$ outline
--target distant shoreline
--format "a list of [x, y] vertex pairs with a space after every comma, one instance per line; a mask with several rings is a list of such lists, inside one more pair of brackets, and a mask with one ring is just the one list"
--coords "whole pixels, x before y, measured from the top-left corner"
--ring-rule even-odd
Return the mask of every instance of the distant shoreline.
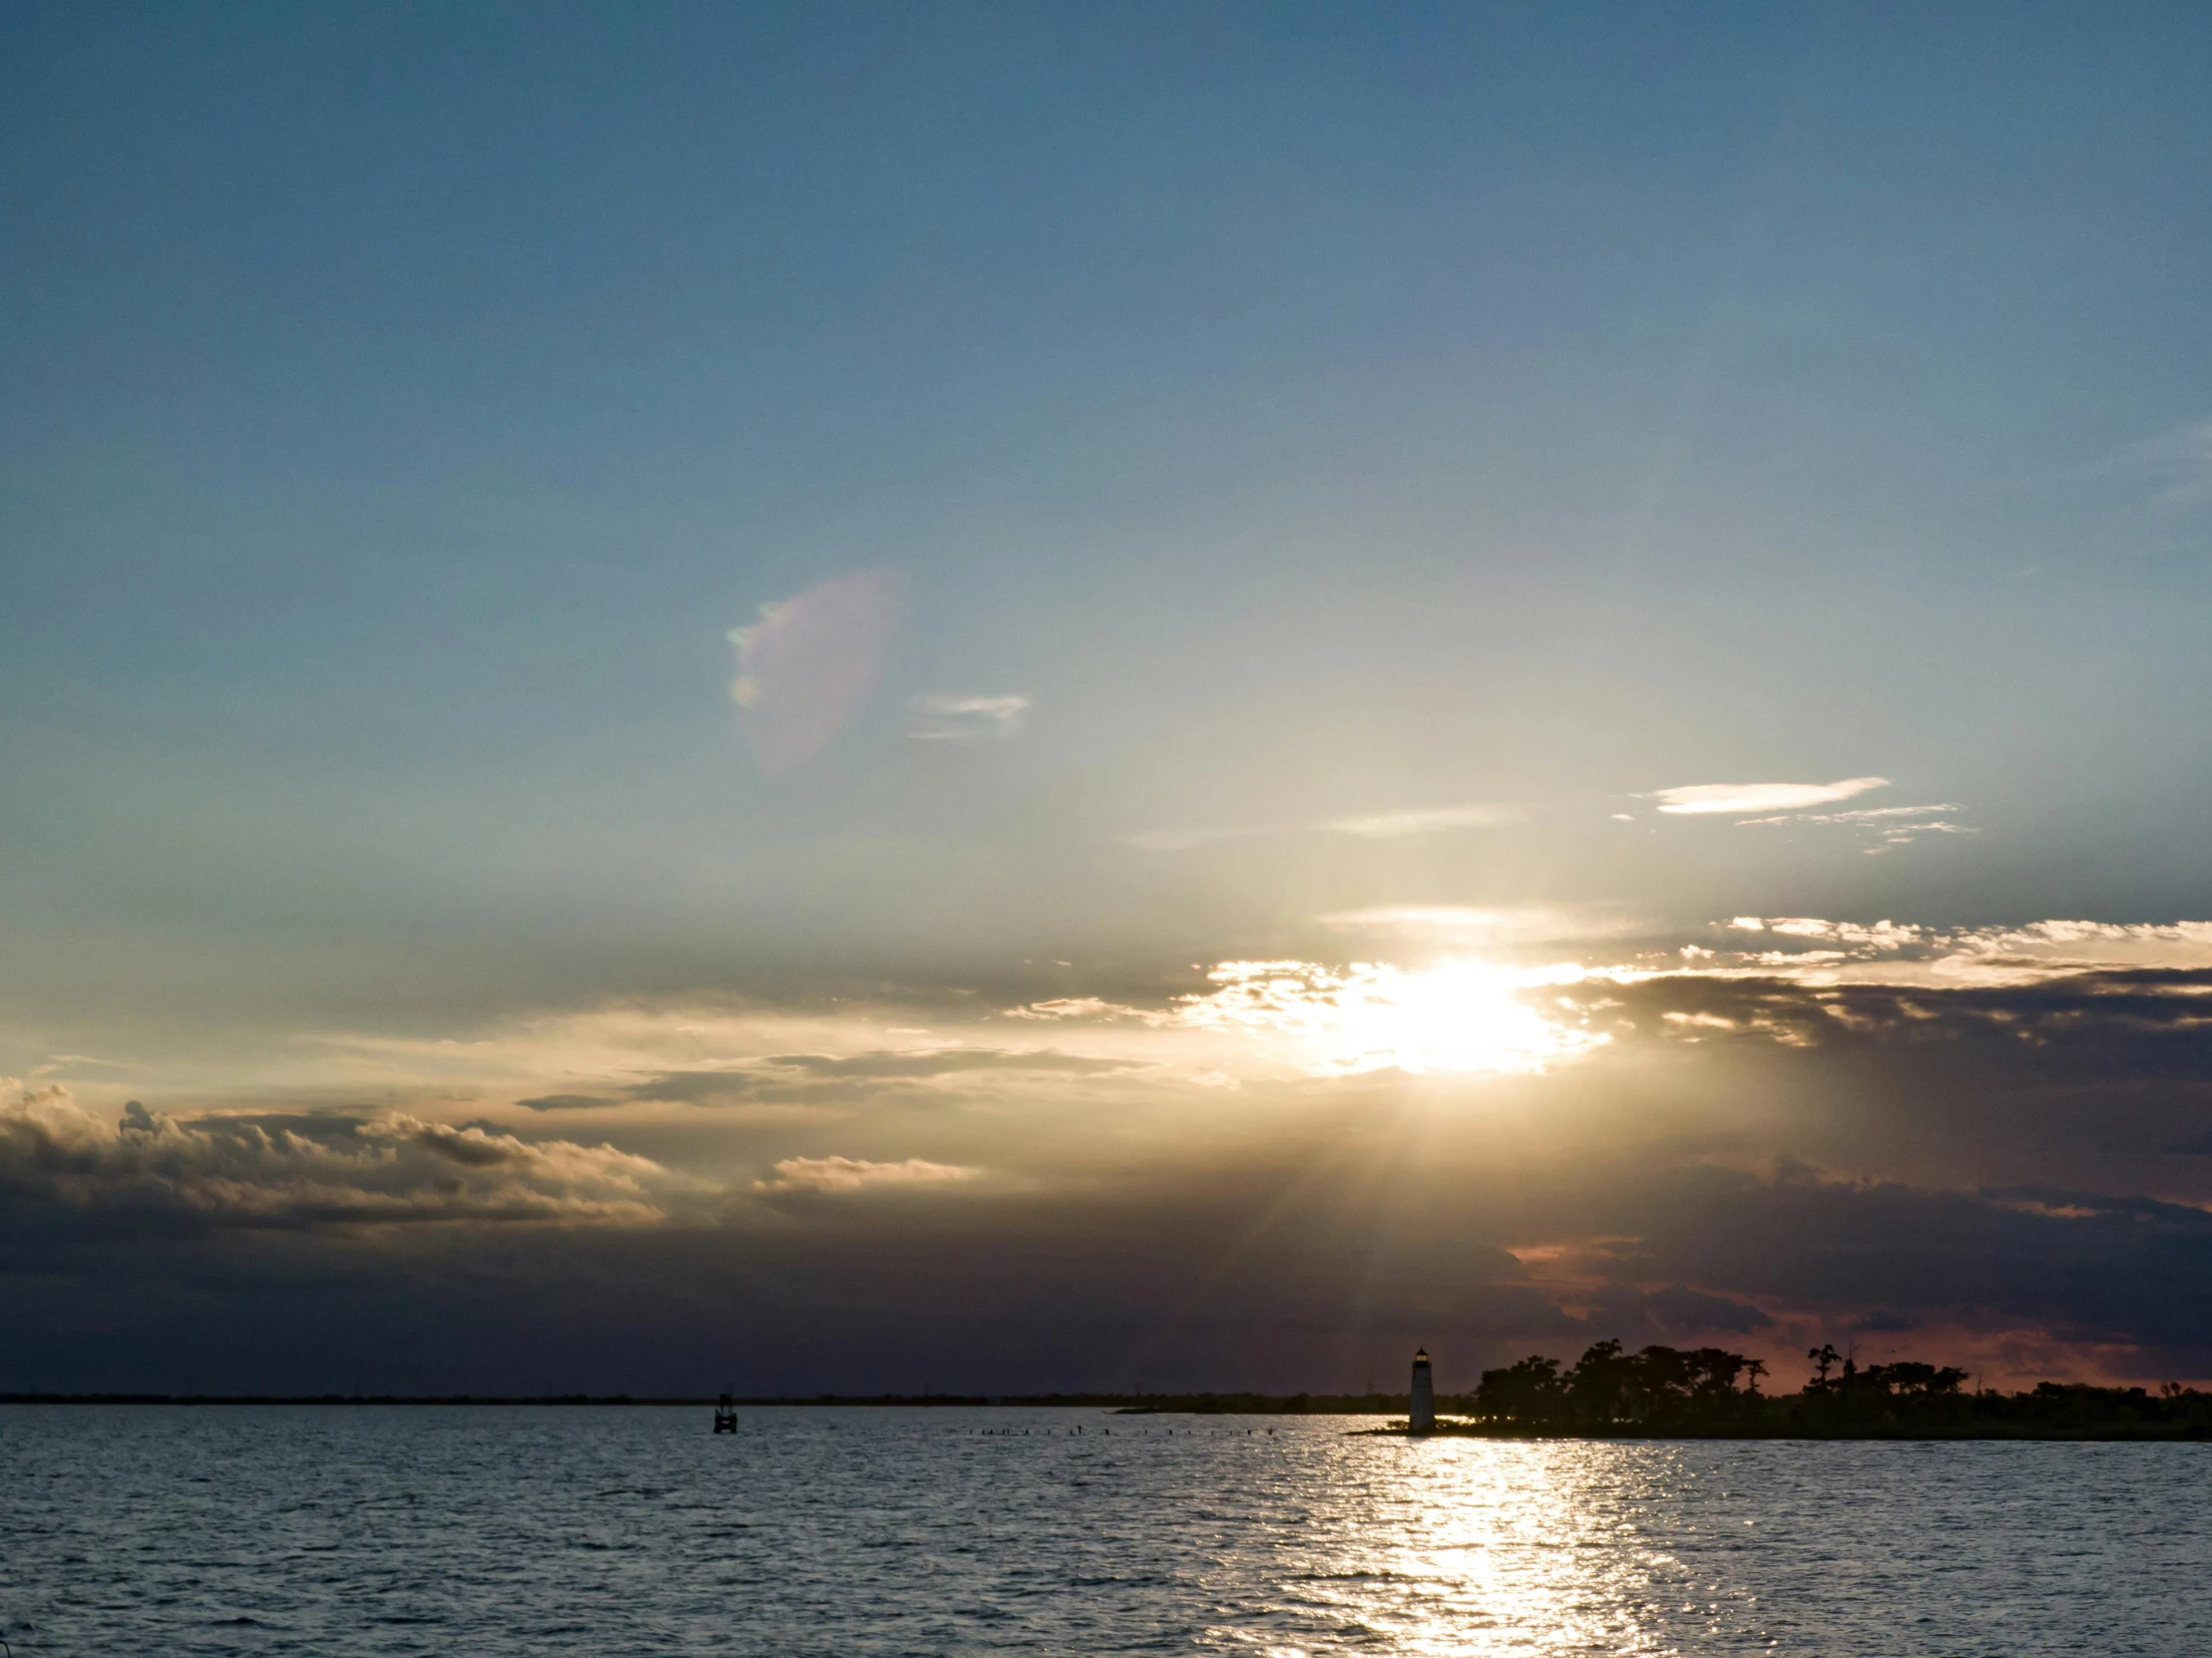
[[[1808, 1421], [1794, 1417], [1707, 1425], [1679, 1422], [1549, 1426], [1510, 1422], [1440, 1421], [1430, 1436], [1409, 1434], [1405, 1396], [1132, 1395], [930, 1395], [918, 1396], [769, 1396], [733, 1399], [738, 1409], [1069, 1409], [1102, 1411], [1126, 1416], [1301, 1416], [1398, 1418], [1377, 1427], [1349, 1431], [1375, 1439], [1478, 1439], [1502, 1441], [1662, 1442], [1710, 1441], [1827, 1442], [2205, 1443], [2212, 1435], [2202, 1421], [2115, 1420], [2060, 1422], [1969, 1420], [1948, 1423], [1844, 1420]], [[708, 1411], [719, 1402], [714, 1396], [549, 1395], [337, 1395], [65, 1394], [0, 1392], [0, 1407], [422, 1408], [647, 1408]]]
[[[1405, 1396], [1304, 1396], [1096, 1394], [1072, 1395], [921, 1395], [732, 1397], [737, 1408], [833, 1407], [840, 1408], [991, 1408], [1111, 1410], [1131, 1414], [1253, 1415], [1404, 1415], [1409, 1408]], [[373, 1395], [369, 1394], [251, 1395], [0, 1392], [0, 1405], [35, 1405], [408, 1407], [638, 1407], [710, 1409], [720, 1402], [716, 1396], [549, 1395]]]

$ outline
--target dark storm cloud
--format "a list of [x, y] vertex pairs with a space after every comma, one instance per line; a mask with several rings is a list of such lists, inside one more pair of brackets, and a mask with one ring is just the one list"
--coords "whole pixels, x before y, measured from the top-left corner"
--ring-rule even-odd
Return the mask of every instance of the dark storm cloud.
[[1603, 1207], [1604, 1220], [1640, 1224], [1640, 1252], [1623, 1274], [1715, 1286], [1865, 1329], [1874, 1317], [1893, 1323], [1995, 1324], [2043, 1329], [2059, 1341], [2111, 1345], [2158, 1356], [2197, 1376], [2212, 1368], [2212, 1215], [2190, 1205], [2059, 1188], [1934, 1191], [1899, 1184], [1811, 1180], [1786, 1175], [1766, 1180], [1716, 1169], [1694, 1169], [1619, 1195]]
[[[1036, 1193], [944, 1182], [895, 1201], [760, 1204], [724, 1211], [717, 1223], [615, 1228], [398, 1229], [374, 1252], [308, 1224], [284, 1234], [201, 1225], [156, 1250], [111, 1209], [48, 1223], [18, 1209], [0, 1305], [34, 1350], [89, 1384], [152, 1376], [167, 1387], [174, 1351], [228, 1346], [200, 1373], [267, 1386], [577, 1387], [781, 1390], [1128, 1386], [1359, 1388], [1424, 1342], [1459, 1379], [1532, 1350], [1569, 1355], [1602, 1338], [1802, 1351], [1800, 1335], [2022, 1330], [2100, 1349], [2123, 1371], [2154, 1377], [2212, 1370], [2212, 1218], [2187, 1205], [2049, 1187], [1956, 1190], [1721, 1169], [1681, 1155], [1508, 1164], [1476, 1149], [1454, 1167], [1400, 1171], [1380, 1194], [1357, 1159], [1274, 1159]], [[183, 1282], [192, 1330], [154, 1287]], [[36, 1380], [0, 1361], [0, 1385]], [[1939, 1339], [1928, 1358], [1961, 1357]]]
[[1676, 1285], [1641, 1294], [1640, 1312], [1654, 1324], [1675, 1329], [1703, 1332], [1718, 1331], [1740, 1334], [1770, 1328], [1774, 1321], [1754, 1306], [1729, 1298], [1705, 1293]]

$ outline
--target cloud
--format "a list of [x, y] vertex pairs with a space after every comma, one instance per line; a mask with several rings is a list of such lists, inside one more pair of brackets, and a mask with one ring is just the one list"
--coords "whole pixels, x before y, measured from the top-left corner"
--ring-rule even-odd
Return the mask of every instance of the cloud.
[[1505, 827], [1526, 820], [1528, 808], [1511, 803], [1469, 803], [1457, 805], [1348, 816], [1300, 824], [1139, 831], [1123, 836], [1124, 843], [1147, 852], [1164, 853], [1235, 840], [1324, 833], [1353, 835], [1361, 838], [1390, 840], [1461, 830]]
[[[1750, 825], [1809, 824], [1856, 827], [1875, 837], [1877, 851], [1933, 833], [1970, 834], [1975, 830], [1945, 816], [1963, 810], [1957, 803], [1816, 813], [1811, 808], [1838, 803], [1890, 784], [1886, 777], [1864, 776], [1823, 783], [1766, 782], [1680, 785], [1638, 797], [1657, 801], [1660, 814], [1683, 816], [1734, 816]], [[1299, 824], [1243, 825], [1136, 831], [1122, 836], [1124, 843], [1143, 851], [1163, 854], [1241, 840], [1317, 834], [1341, 834], [1382, 841], [1458, 831], [1506, 828], [1529, 821], [1533, 814], [1528, 804], [1483, 802], [1344, 816]], [[1629, 813], [1611, 813], [1615, 821], [1635, 821]]]
[[760, 770], [772, 776], [791, 770], [824, 749], [857, 714], [874, 685], [894, 632], [903, 584], [895, 572], [874, 569], [826, 582], [784, 601], [762, 607], [757, 622], [728, 633], [735, 655], [735, 675], [728, 690], [744, 734]]
[[911, 723], [908, 735], [916, 740], [932, 740], [968, 744], [986, 740], [1010, 738], [1018, 734], [1034, 702], [1024, 694], [974, 695], [934, 692], [914, 697], [909, 704]]
[[2154, 501], [2164, 507], [2186, 509], [2212, 502], [2212, 419], [2183, 425], [2124, 451], [2116, 463], [2126, 471], [2148, 475], [2158, 481]]
[[1133, 832], [1122, 837], [1124, 843], [1141, 851], [1163, 853], [1187, 850], [1206, 845], [1238, 840], [1294, 834], [1302, 831], [1296, 826], [1247, 827], [1239, 827], [1174, 830], [1152, 830]]
[[771, 1056], [765, 1063], [826, 1075], [884, 1077], [918, 1077], [984, 1070], [1020, 1070], [1092, 1075], [1129, 1068], [1141, 1061], [1071, 1054], [1052, 1049], [1014, 1050], [957, 1048], [919, 1051], [873, 1051], [844, 1056], [805, 1054]]
[[1743, 1335], [1772, 1328], [1775, 1321], [1757, 1307], [1734, 1298], [1711, 1294], [1676, 1285], [1642, 1294], [1643, 1312], [1656, 1324], [1668, 1328], [1699, 1332], [1718, 1331]]
[[1243, 1033], [1321, 1076], [1390, 1069], [1410, 1074], [1539, 1072], [1585, 1055], [1609, 1039], [1532, 1007], [1523, 992], [1580, 978], [1577, 968], [1517, 972], [1484, 963], [1450, 962], [1422, 972], [1363, 962], [1344, 970], [1298, 961], [1222, 962], [1206, 975], [1217, 989], [1174, 999], [1170, 1016], [1180, 1027]]
[[1639, 924], [1618, 912], [1593, 908], [1536, 908], [1492, 909], [1456, 906], [1386, 906], [1323, 914], [1320, 923], [1335, 931], [1391, 936], [1468, 948], [1499, 948], [1618, 937], [1636, 931]]
[[449, 1222], [651, 1223], [664, 1218], [654, 1190], [669, 1181], [667, 1172], [644, 1157], [563, 1140], [533, 1143], [478, 1127], [462, 1128], [396, 1112], [366, 1118], [233, 1115], [172, 1117], [132, 1100], [115, 1126], [83, 1109], [61, 1085], [32, 1089], [0, 1079], [0, 1189], [25, 1200], [84, 1210], [137, 1210], [212, 1226], [283, 1228]]
[[1793, 826], [1798, 824], [1853, 827], [1870, 833], [1877, 843], [1866, 850], [1876, 854], [1890, 847], [1906, 845], [1924, 834], [1978, 834], [1974, 827], [1951, 820], [1947, 815], [1964, 809], [1955, 802], [1919, 806], [1858, 809], [1833, 813], [1790, 813], [1739, 820], [1738, 827]]
[[974, 1179], [983, 1171], [973, 1167], [937, 1163], [913, 1157], [899, 1162], [877, 1162], [834, 1155], [823, 1157], [791, 1157], [776, 1162], [774, 1180], [755, 1182], [755, 1189], [764, 1192], [854, 1192], [865, 1188], [929, 1186]]
[[1803, 822], [1827, 824], [1848, 824], [1885, 825], [1893, 823], [1915, 823], [1933, 816], [1964, 810], [1958, 803], [1939, 803], [1924, 806], [1864, 808], [1834, 813], [1785, 813], [1775, 816], [1744, 819], [1742, 826], [1776, 825]]
[[106, 1059], [91, 1055], [74, 1053], [54, 1053], [43, 1063], [33, 1068], [29, 1074], [46, 1075], [82, 1067], [125, 1070], [138, 1068], [129, 1062]]
[[[909, 1387], [908, 1371], [980, 1390], [1087, 1385], [1359, 1386], [1374, 1355], [1423, 1340], [1458, 1379], [1536, 1348], [1571, 1356], [1592, 1340], [1724, 1342], [1782, 1365], [1827, 1338], [2013, 1374], [2207, 1375], [2212, 1359], [2212, 1225], [2193, 1204], [2212, 1190], [2198, 1142], [2212, 1143], [2212, 924], [2050, 922], [2000, 929], [1750, 915], [1703, 934], [1694, 959], [1592, 941], [1579, 976], [1389, 973], [1252, 961], [1138, 992], [1124, 979], [1069, 980], [1046, 1026], [945, 997], [783, 1014], [729, 1003], [625, 1004], [424, 1043], [421, 1054], [479, 1085], [474, 1112], [538, 1077], [537, 1098], [640, 1106], [623, 1124], [658, 1162], [409, 1113], [166, 1117], [140, 1107], [123, 1131], [52, 1094], [36, 1108], [61, 1126], [0, 1134], [0, 1224], [11, 1257], [61, 1265], [0, 1276], [0, 1316], [60, 1375], [109, 1386], [105, 1342], [69, 1320], [114, 1318], [149, 1386], [169, 1381], [180, 1326], [238, 1353], [241, 1386], [269, 1386], [253, 1366], [319, 1360], [307, 1387], [352, 1386], [356, 1351], [410, 1355], [403, 1385], [434, 1391], [481, 1377], [644, 1391], [695, 1386], [703, 1306], [737, 1335], [709, 1375], [763, 1391]], [[733, 1100], [770, 1094], [839, 1101], [835, 1130], [735, 1120]], [[656, 1220], [591, 1226], [547, 1207], [574, 1198], [642, 1204]], [[1607, 1040], [1571, 1065], [1522, 1014]], [[1447, 930], [1484, 911], [1366, 917]], [[716, 1103], [729, 1115], [644, 1108], [654, 1094]], [[920, 1118], [903, 1105], [921, 1096], [981, 1103]], [[19, 1336], [0, 1365], [37, 1383]], [[569, 1183], [533, 1156], [585, 1158]]]
[[[1690, 971], [1623, 984], [1598, 978], [1560, 989], [1559, 1000], [1588, 1011], [1596, 1027], [1698, 1040], [1731, 1036], [1773, 1040], [1799, 1048], [1906, 1043], [1922, 1046], [1973, 1039], [1996, 1042], [2056, 1078], [2070, 1048], [2110, 1067], [2110, 1081], [2145, 1062], [2167, 1070], [2177, 1058], [2193, 1073], [2212, 1058], [2212, 970], [2077, 972], [2030, 981], [1950, 985], [1840, 980], [1832, 970], [1796, 977], [1778, 961], [1767, 976], [1743, 978]], [[2178, 1053], [2159, 1048], [2160, 1037], [2180, 1038], [2189, 1045]], [[2133, 1051], [2132, 1060], [2111, 1052], [2114, 1036]], [[2013, 1064], [1990, 1060], [2007, 1072]]]
[[1757, 813], [1791, 812], [1849, 799], [1874, 789], [1888, 786], [1889, 779], [1877, 776], [1863, 776], [1826, 783], [1728, 783], [1684, 785], [1652, 791], [1646, 798], [1658, 800], [1660, 813], [1678, 815], [1747, 815]]
[[561, 1093], [517, 1099], [516, 1105], [540, 1112], [611, 1108], [633, 1103], [669, 1102], [706, 1106], [767, 1101], [801, 1102], [865, 1098], [871, 1090], [854, 1084], [920, 1080], [990, 1071], [1090, 1077], [1144, 1067], [1146, 1060], [1066, 1053], [1058, 1050], [961, 1047], [917, 1050], [870, 1049], [848, 1054], [810, 1053], [774, 1054], [718, 1067], [663, 1071], [602, 1094]]
[[1313, 830], [1349, 834], [1367, 838], [1394, 839], [1459, 829], [1503, 827], [1520, 821], [1526, 814], [1521, 807], [1503, 804], [1470, 804], [1438, 808], [1409, 810], [1336, 819], [1310, 826]]
[[[2116, 924], [2051, 921], [2004, 929], [1950, 929], [1805, 918], [1737, 917], [1706, 944], [1606, 961], [1600, 941], [1635, 931], [1623, 918], [1434, 908], [1344, 913], [1331, 922], [1418, 938], [1468, 952], [1421, 967], [1289, 960], [1220, 962], [1206, 974], [1210, 986], [1142, 1008], [1096, 997], [1064, 997], [1009, 1010], [1010, 1018], [1142, 1030], [1153, 1082], [1169, 1086], [1209, 1069], [1248, 1081], [1291, 1075], [1341, 1077], [1383, 1070], [1430, 1075], [1531, 1073], [1561, 1069], [1610, 1045], [1739, 1038], [1800, 1048], [1973, 1038], [2025, 1052], [2119, 1040], [2163, 1066], [2197, 1063], [2172, 1042], [2199, 1034], [2212, 1054], [2212, 923]], [[1569, 938], [1587, 941], [1579, 962], [1555, 959]]]
[[597, 1095], [566, 1093], [523, 1098], [516, 1101], [518, 1106], [540, 1112], [605, 1108], [623, 1102], [619, 1100]]
[[1657, 799], [1662, 815], [1735, 815], [1739, 827], [1823, 826], [1856, 829], [1873, 841], [1865, 850], [1875, 855], [1931, 834], [1965, 835], [1978, 831], [1950, 817], [1964, 809], [1957, 803], [1855, 809], [1820, 813], [1808, 808], [1839, 802], [1889, 784], [1886, 778], [1866, 776], [1824, 784], [1772, 783], [1687, 785], [1660, 790], [1645, 798]]
[[1167, 1016], [1157, 1009], [1142, 1009], [1091, 996], [1048, 999], [1005, 1010], [1006, 1017], [1029, 1020], [1052, 1021], [1062, 1020], [1106, 1023], [1128, 1021], [1156, 1026], [1165, 1022]]
[[1809, 917], [1742, 917], [1730, 921], [1727, 932], [1768, 936], [1760, 942], [1779, 947], [1747, 952], [1699, 952], [1707, 964], [1699, 971], [1731, 971], [1787, 977], [1817, 984], [1850, 982], [1942, 986], [2029, 984], [2064, 977], [2152, 969], [2198, 970], [2212, 968], [2212, 922], [2116, 923], [2055, 919], [2007, 927], [1945, 929], [1884, 921], [1868, 924]]
[[1770, 1178], [1708, 1165], [1679, 1165], [1635, 1181], [1623, 1168], [1609, 1171], [1610, 1192], [1578, 1220], [1633, 1221], [1635, 1234], [1564, 1239], [1515, 1253], [1540, 1258], [1532, 1277], [1608, 1334], [1631, 1321], [1766, 1334], [1768, 1348], [1793, 1361], [1812, 1342], [1849, 1333], [1909, 1335], [1907, 1340], [1860, 1353], [1862, 1361], [1897, 1354], [1975, 1365], [2010, 1382], [2086, 1369], [2133, 1377], [2202, 1376], [2212, 1365], [2212, 1300], [2201, 1289], [2212, 1269], [2212, 1215], [2192, 1205], [2050, 1187], [1938, 1189], [1906, 1182], [1833, 1179], [1785, 1162]]
[[[1613, 1041], [1714, 1039], [1731, 1033], [1818, 1043], [1856, 1025], [1907, 1028], [1942, 1001], [1935, 994], [2069, 982], [2074, 1002], [2037, 1004], [2035, 1031], [2059, 1019], [2139, 1018], [2145, 1030], [2212, 1013], [2212, 1003], [2187, 986], [2124, 976], [2212, 967], [2212, 922], [2112, 923], [2053, 920], [2002, 928], [1936, 928], [1907, 922], [1750, 915], [1671, 939], [1652, 935], [1653, 922], [1605, 906], [1510, 909], [1439, 905], [1347, 909], [1319, 918], [1344, 936], [1344, 959], [1230, 961], [1154, 978], [1084, 984], [1057, 973], [1053, 996], [838, 1003], [820, 1014], [688, 1000], [551, 1015], [463, 1038], [345, 1047], [351, 1098], [373, 1077], [389, 1102], [427, 1118], [449, 1114], [439, 1100], [503, 1101], [549, 1116], [599, 1109], [659, 1133], [705, 1109], [733, 1128], [997, 1102], [1012, 1107], [1161, 1104], [1201, 1078], [1226, 1078], [1238, 1087], [1395, 1068], [1427, 1075], [1554, 1070]], [[1979, 1025], [1993, 1025], [2005, 1003], [1971, 1012], [1964, 1000], [1942, 1005]], [[1867, 997], [1823, 992], [1866, 986]]]

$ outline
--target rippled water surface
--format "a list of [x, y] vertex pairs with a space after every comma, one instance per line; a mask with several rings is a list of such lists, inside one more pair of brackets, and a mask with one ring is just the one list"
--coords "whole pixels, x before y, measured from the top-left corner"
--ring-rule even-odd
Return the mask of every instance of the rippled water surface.
[[900, 1654], [1223, 1651], [1273, 1654], [1566, 1652], [1905, 1654], [2212, 1653], [2212, 1449], [2195, 1446], [1410, 1443], [1354, 1436], [1344, 1419], [1122, 1419], [1083, 1411], [751, 1410], [736, 1438], [710, 1436], [705, 1411], [646, 1409], [0, 1408], [0, 1627], [16, 1654]]

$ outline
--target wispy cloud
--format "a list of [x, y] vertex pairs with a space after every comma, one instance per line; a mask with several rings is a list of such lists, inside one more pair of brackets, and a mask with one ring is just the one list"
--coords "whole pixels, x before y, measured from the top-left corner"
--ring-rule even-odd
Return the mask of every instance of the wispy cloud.
[[910, 725], [908, 735], [917, 740], [945, 741], [964, 744], [1012, 737], [1018, 734], [1033, 703], [1032, 697], [1017, 693], [987, 695], [932, 692], [914, 697], [909, 703]]
[[1768, 782], [1681, 785], [1652, 791], [1647, 797], [1658, 801], [1662, 815], [1744, 815], [1800, 811], [1845, 800], [1888, 785], [1889, 779], [1878, 776], [1862, 776], [1825, 783]]
[[2187, 508], [2212, 503], [2212, 419], [2183, 425], [2124, 451], [2119, 463], [2130, 471], [2147, 474], [2157, 482], [2153, 499], [2161, 506]]
[[1133, 832], [1122, 837], [1125, 844], [1145, 852], [1164, 853], [1187, 850], [1206, 845], [1251, 838], [1285, 835], [1301, 832], [1296, 827], [1274, 826], [1249, 826], [1179, 830], [1152, 830]]
[[912, 1157], [898, 1162], [870, 1161], [835, 1155], [823, 1157], [790, 1157], [774, 1164], [775, 1179], [755, 1182], [755, 1189], [764, 1192], [855, 1192], [866, 1188], [931, 1186], [975, 1179], [982, 1171], [973, 1167], [938, 1163]]
[[1878, 824], [1886, 822], [1920, 818], [1964, 810], [1959, 803], [1935, 803], [1919, 806], [1864, 808], [1829, 814], [1802, 814], [1792, 817], [1748, 820], [1753, 823], [1799, 821], [1830, 823]]
[[771, 1056], [765, 1063], [818, 1075], [894, 1078], [925, 1077], [988, 1070], [1012, 1070], [1091, 1076], [1126, 1068], [1135, 1061], [1060, 1052], [1054, 1049], [1024, 1050], [961, 1048], [918, 1051], [876, 1050], [849, 1055], [801, 1054]]
[[124, 1070], [139, 1068], [130, 1062], [105, 1059], [91, 1055], [72, 1053], [54, 1053], [45, 1062], [31, 1069], [30, 1075], [42, 1076], [66, 1073], [88, 1067], [101, 1069]]
[[1318, 919], [1334, 931], [1392, 937], [1432, 944], [1493, 949], [1521, 945], [1546, 945], [1622, 936], [1636, 931], [1638, 923], [1615, 910], [1544, 908], [1491, 909], [1457, 906], [1387, 906], [1325, 914]]
[[1947, 816], [1964, 810], [1958, 803], [1940, 803], [1921, 806], [1858, 809], [1835, 813], [1790, 813], [1740, 820], [1739, 827], [1785, 826], [1803, 824], [1852, 827], [1870, 833], [1877, 843], [1867, 848], [1869, 854], [1908, 844], [1924, 834], [1974, 834], [1980, 831]]
[[1172, 852], [1236, 840], [1325, 833], [1388, 840], [1456, 831], [1505, 827], [1526, 819], [1527, 807], [1509, 803], [1484, 802], [1346, 816], [1307, 823], [1140, 831], [1123, 836], [1124, 843], [1147, 852]]
[[1470, 804], [1341, 818], [1314, 825], [1313, 829], [1379, 839], [1394, 839], [1458, 829], [1495, 828], [1518, 822], [1525, 815], [1519, 807], [1501, 804]]
[[868, 1049], [846, 1054], [798, 1053], [763, 1055], [737, 1063], [661, 1071], [600, 1094], [563, 1092], [516, 1099], [517, 1106], [539, 1112], [614, 1108], [643, 1104], [678, 1104], [705, 1107], [811, 1104], [867, 1097], [867, 1083], [914, 1082], [986, 1072], [1011, 1072], [1075, 1078], [1103, 1076], [1140, 1066], [1142, 1060], [1067, 1053], [1057, 1049], [958, 1048], [914, 1050]]

